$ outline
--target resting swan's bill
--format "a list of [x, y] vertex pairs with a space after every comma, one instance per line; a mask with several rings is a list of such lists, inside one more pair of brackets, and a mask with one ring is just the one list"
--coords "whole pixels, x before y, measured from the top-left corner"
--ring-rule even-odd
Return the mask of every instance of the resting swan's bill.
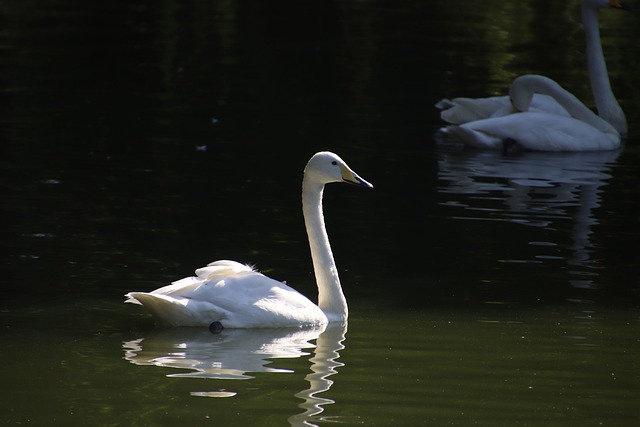
[[[537, 75], [525, 75], [514, 79], [510, 88], [510, 96], [514, 108], [519, 112], [505, 116], [478, 120], [460, 125], [451, 125], [445, 128], [446, 133], [460, 140], [466, 145], [478, 148], [491, 149], [514, 150], [513, 143], [525, 150], [542, 151], [592, 151], [617, 149], [620, 145], [620, 135], [612, 125], [594, 113], [574, 96], [554, 81], [546, 77]], [[550, 96], [566, 109], [572, 117], [562, 116], [550, 113], [529, 111], [534, 92], [541, 93]], [[509, 147], [502, 145], [508, 141]]]
[[322, 201], [325, 184], [336, 182], [345, 182], [369, 188], [374, 187], [359, 176], [336, 154], [328, 152], [320, 152], [312, 156], [305, 168], [302, 186], [302, 198], [303, 212], [318, 289], [318, 305], [282, 282], [267, 277], [248, 266], [234, 261], [223, 260], [212, 262], [207, 266], [196, 270], [196, 276], [185, 278], [151, 292], [128, 292], [126, 302], [141, 304], [164, 323], [175, 326], [209, 326], [214, 333], [226, 328], [292, 327], [318, 325], [347, 320], [348, 308], [341, 286], [324, 223]]
[[[599, 115], [613, 125], [622, 136], [627, 136], [627, 122], [623, 111], [615, 97], [611, 88], [606, 64], [602, 48], [598, 19], [598, 10], [607, 7], [617, 9], [626, 9], [621, 0], [582, 0], [581, 7], [582, 22], [586, 39], [586, 52], [590, 83], [596, 106]], [[441, 109], [441, 119], [452, 124], [461, 124], [477, 120], [505, 115], [510, 113], [509, 99], [506, 95], [486, 98], [467, 98], [443, 99], [436, 104], [437, 108]], [[531, 111], [542, 111], [566, 116], [570, 115], [553, 99], [541, 94], [536, 94], [533, 99], [531, 105]]]

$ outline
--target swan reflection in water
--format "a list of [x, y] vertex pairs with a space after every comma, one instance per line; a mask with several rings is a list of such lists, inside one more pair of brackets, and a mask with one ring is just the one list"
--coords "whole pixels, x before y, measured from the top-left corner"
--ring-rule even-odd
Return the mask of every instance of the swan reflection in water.
[[[337, 323], [315, 328], [295, 329], [227, 329], [218, 334], [213, 334], [204, 328], [164, 328], [154, 330], [145, 337], [123, 343], [125, 359], [137, 365], [151, 365], [189, 370], [192, 372], [171, 373], [167, 377], [189, 377], [219, 379], [247, 379], [254, 378], [249, 373], [263, 372], [280, 373], [294, 371], [270, 367], [271, 359], [303, 357], [310, 354], [307, 350], [312, 351], [310, 372], [305, 378], [310, 387], [295, 394], [295, 396], [305, 401], [299, 405], [305, 412], [290, 417], [289, 422], [293, 425], [313, 425], [312, 420], [324, 411], [323, 405], [335, 403], [331, 400], [317, 395], [328, 390], [334, 382], [329, 377], [337, 373], [337, 369], [344, 365], [338, 359], [342, 350], [347, 328], [346, 324]], [[221, 397], [230, 397], [237, 394], [224, 389], [210, 392], [191, 392], [192, 396]]]
[[[562, 153], [526, 152], [516, 157], [508, 157], [495, 152], [468, 150], [459, 151], [446, 144], [440, 144], [443, 149], [439, 154], [438, 190], [440, 194], [464, 195], [444, 201], [444, 205], [462, 208], [472, 215], [456, 217], [461, 219], [507, 221], [525, 225], [547, 228], [554, 226], [557, 221], [572, 220], [570, 255], [566, 260], [567, 264], [589, 270], [571, 272], [580, 276], [594, 276], [595, 263], [590, 259], [593, 248], [590, 239], [592, 232], [591, 227], [599, 223], [593, 211], [600, 206], [601, 189], [611, 177], [610, 172], [620, 154], [620, 150], [594, 152]], [[577, 287], [591, 287], [593, 281], [581, 279], [571, 281], [571, 285]], [[529, 242], [543, 246], [548, 242]]]

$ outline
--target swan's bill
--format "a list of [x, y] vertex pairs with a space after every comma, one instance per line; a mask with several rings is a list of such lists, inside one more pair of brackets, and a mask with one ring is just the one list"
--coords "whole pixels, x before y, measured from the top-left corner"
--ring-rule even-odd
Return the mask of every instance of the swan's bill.
[[612, 8], [620, 9], [625, 10], [630, 10], [630, 7], [625, 3], [620, 0], [609, 0], [609, 6]]
[[368, 188], [373, 188], [373, 185], [362, 178], [357, 174], [347, 167], [343, 165], [339, 168], [341, 169], [342, 178], [344, 182], [361, 186]]

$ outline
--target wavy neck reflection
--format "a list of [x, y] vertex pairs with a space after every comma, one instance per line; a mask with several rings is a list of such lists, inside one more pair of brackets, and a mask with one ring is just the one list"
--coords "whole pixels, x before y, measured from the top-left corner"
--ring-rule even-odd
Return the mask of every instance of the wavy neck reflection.
[[[303, 413], [289, 417], [289, 423], [293, 426], [318, 426], [311, 421], [324, 411], [323, 405], [336, 403], [328, 398], [319, 397], [318, 394], [328, 391], [334, 382], [329, 377], [336, 374], [339, 367], [345, 365], [337, 360], [340, 356], [339, 352], [346, 347], [342, 343], [345, 339], [347, 327], [347, 323], [341, 324], [330, 324], [327, 328], [318, 338], [314, 356], [310, 359], [312, 372], [304, 378], [311, 384], [309, 388], [298, 393], [295, 396], [305, 401], [299, 406], [305, 411]], [[325, 421], [327, 418], [320, 417], [317, 421]]]
[[[439, 164], [439, 193], [451, 198], [442, 205], [461, 208], [466, 212], [462, 215], [456, 214], [453, 218], [468, 220], [509, 222], [553, 230], [555, 235], [563, 228], [559, 225], [563, 221], [571, 221], [570, 236], [571, 243], [565, 248], [570, 252], [564, 259], [567, 265], [571, 267], [569, 282], [572, 287], [587, 288], [593, 285], [591, 278], [598, 276], [593, 270], [597, 266], [592, 259], [593, 246], [591, 242], [592, 227], [599, 222], [594, 213], [600, 206], [600, 193], [611, 177], [609, 172], [620, 154], [620, 150], [604, 152], [576, 153], [525, 153], [518, 157], [506, 157], [496, 153], [469, 151], [440, 153]], [[515, 259], [506, 261], [517, 263], [541, 263], [557, 257], [545, 255], [544, 251], [554, 247], [557, 242], [526, 242], [537, 251], [543, 251], [530, 259]]]

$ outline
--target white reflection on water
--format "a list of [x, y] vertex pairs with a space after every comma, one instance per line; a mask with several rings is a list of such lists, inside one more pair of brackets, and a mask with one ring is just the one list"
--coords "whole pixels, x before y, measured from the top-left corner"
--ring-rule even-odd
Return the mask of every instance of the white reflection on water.
[[346, 330], [346, 325], [332, 324], [319, 336], [316, 342], [316, 348], [314, 352], [314, 356], [310, 359], [311, 363], [311, 372], [305, 378], [310, 384], [310, 388], [300, 391], [295, 396], [305, 401], [300, 406], [305, 412], [293, 416], [289, 418], [289, 423], [293, 426], [317, 426], [310, 421], [316, 418], [319, 421], [338, 421], [335, 417], [317, 417], [323, 412], [323, 405], [335, 403], [331, 399], [320, 397], [317, 395], [328, 390], [334, 382], [328, 378], [337, 373], [337, 369], [344, 365], [336, 360], [340, 357], [339, 353], [344, 347], [343, 342], [345, 338]]
[[[439, 193], [465, 196], [446, 200], [442, 205], [462, 208], [469, 216], [455, 217], [468, 220], [506, 221], [531, 226], [549, 228], [557, 227], [556, 221], [571, 221], [571, 255], [566, 261], [568, 265], [591, 268], [595, 267], [589, 258], [593, 248], [590, 238], [593, 226], [599, 223], [593, 211], [600, 206], [601, 189], [611, 177], [611, 169], [620, 154], [620, 150], [600, 152], [572, 153], [557, 153], [529, 152], [517, 157], [507, 157], [495, 152], [465, 150], [461, 151], [441, 151], [438, 161]], [[579, 279], [570, 282], [574, 287], [589, 287], [592, 281]], [[554, 246], [554, 242], [528, 242], [532, 246]], [[583, 271], [572, 273], [584, 276], [595, 274]], [[538, 261], [545, 256], [537, 256]]]
[[[214, 335], [206, 329], [194, 328], [170, 328], [154, 330], [145, 337], [123, 343], [126, 360], [138, 365], [149, 365], [190, 370], [194, 372], [169, 374], [168, 377], [189, 377], [219, 379], [253, 379], [248, 373], [262, 372], [279, 373], [293, 371], [268, 367], [272, 359], [295, 358], [310, 355], [305, 349], [313, 349], [310, 372], [305, 378], [310, 387], [294, 395], [304, 401], [300, 406], [305, 412], [289, 417], [290, 425], [314, 426], [312, 420], [324, 411], [323, 405], [335, 403], [331, 400], [317, 395], [328, 390], [334, 382], [328, 378], [337, 373], [337, 368], [344, 365], [337, 361], [345, 339], [347, 324], [333, 324], [326, 327], [299, 329], [228, 329]], [[232, 397], [236, 393], [225, 390], [195, 391], [190, 395], [205, 397]], [[316, 340], [315, 346], [311, 341]]]

